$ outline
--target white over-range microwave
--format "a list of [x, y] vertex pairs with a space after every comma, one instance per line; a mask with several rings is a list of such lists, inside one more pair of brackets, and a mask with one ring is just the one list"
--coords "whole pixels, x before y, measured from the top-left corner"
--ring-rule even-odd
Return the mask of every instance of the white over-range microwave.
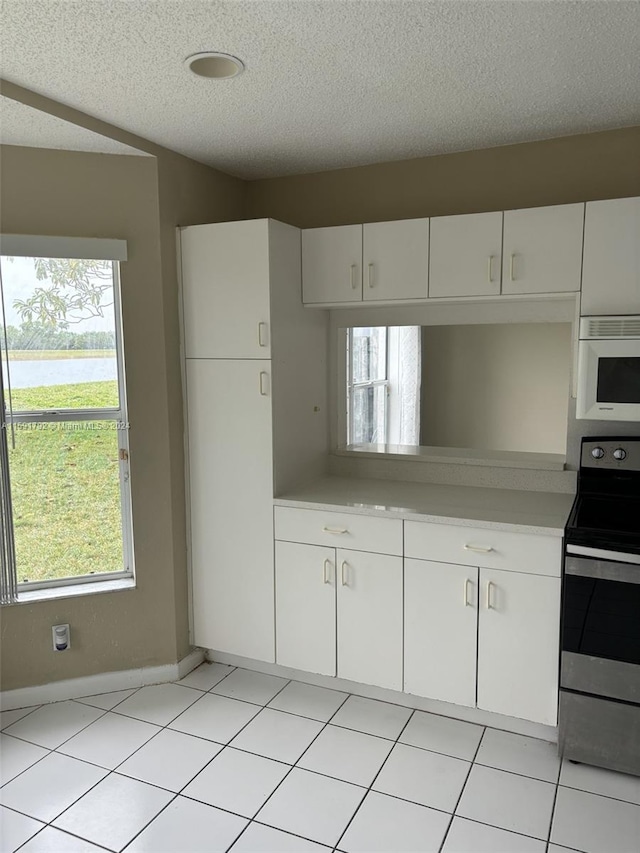
[[601, 317], [585, 317], [580, 320], [578, 362], [578, 380], [576, 418], [583, 419], [629, 421], [640, 421], [640, 316], [605, 316]]

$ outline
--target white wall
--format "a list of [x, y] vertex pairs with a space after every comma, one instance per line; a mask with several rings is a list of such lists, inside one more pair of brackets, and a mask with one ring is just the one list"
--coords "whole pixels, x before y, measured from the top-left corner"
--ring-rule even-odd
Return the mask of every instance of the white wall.
[[566, 323], [529, 323], [525, 324], [434, 326], [423, 329], [423, 376], [421, 445], [564, 454], [566, 449], [568, 400], [570, 391], [571, 345], [571, 325]]

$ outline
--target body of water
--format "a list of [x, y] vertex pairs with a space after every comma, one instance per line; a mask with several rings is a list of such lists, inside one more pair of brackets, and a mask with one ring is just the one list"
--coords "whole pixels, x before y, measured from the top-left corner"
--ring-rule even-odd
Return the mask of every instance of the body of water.
[[11, 388], [22, 388], [80, 383], [113, 380], [117, 379], [117, 363], [115, 357], [92, 358], [37, 360], [22, 360], [10, 361]]

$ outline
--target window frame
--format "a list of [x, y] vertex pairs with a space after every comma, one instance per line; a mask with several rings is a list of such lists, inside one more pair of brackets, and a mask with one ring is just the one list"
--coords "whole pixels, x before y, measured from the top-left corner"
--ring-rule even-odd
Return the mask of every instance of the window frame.
[[347, 329], [346, 341], [347, 353], [346, 362], [347, 366], [346, 381], [346, 440], [347, 446], [357, 446], [353, 440], [353, 422], [352, 415], [354, 404], [354, 393], [356, 389], [364, 388], [385, 387], [384, 400], [384, 440], [376, 444], [386, 444], [389, 430], [389, 391], [390, 387], [389, 372], [389, 327], [370, 327], [365, 328], [385, 328], [385, 334], [385, 378], [381, 379], [353, 382], [353, 327]]
[[[82, 252], [73, 252], [74, 240], [70, 239], [60, 246], [68, 252], [57, 251], [47, 254], [36, 253], [33, 242], [40, 240], [63, 240], [67, 238], [24, 238], [26, 242], [23, 251], [10, 252], [7, 238], [3, 237], [1, 254], [3, 258], [12, 254], [27, 258], [52, 257], [75, 259], [79, 257], [108, 261], [112, 266], [115, 348], [119, 403], [118, 407], [93, 409], [67, 408], [14, 412], [10, 401], [11, 389], [5, 388], [6, 419], [7, 429], [12, 429], [18, 424], [32, 423], [113, 422], [117, 438], [120, 504], [122, 540], [122, 570], [114, 572], [90, 573], [82, 575], [36, 581], [17, 582], [18, 604], [21, 594], [87, 584], [98, 584], [102, 582], [135, 579], [130, 473], [129, 429], [123, 342], [120, 261], [126, 259], [126, 243], [117, 253], [113, 248], [115, 244], [121, 245], [124, 241], [87, 239]], [[92, 252], [97, 244], [103, 244], [110, 257], [100, 253], [93, 257]], [[3, 364], [7, 354], [3, 348], [2, 355]], [[78, 238], [78, 244], [83, 245], [83, 238]]]

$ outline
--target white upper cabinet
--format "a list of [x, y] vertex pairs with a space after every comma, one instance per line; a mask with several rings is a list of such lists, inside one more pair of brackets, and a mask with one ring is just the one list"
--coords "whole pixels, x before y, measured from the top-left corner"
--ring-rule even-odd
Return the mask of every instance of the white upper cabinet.
[[448, 297], [494, 295], [500, 295], [502, 244], [502, 211], [487, 213], [436, 217], [431, 219], [429, 297]]
[[310, 304], [362, 302], [362, 224], [355, 225], [307, 229], [302, 232], [303, 303]]
[[181, 229], [181, 264], [183, 301], [185, 358], [270, 358], [269, 219], [259, 220], [198, 225]]
[[504, 216], [503, 258], [502, 265], [502, 294], [523, 294], [579, 291], [581, 275], [584, 203], [505, 211]]
[[376, 223], [368, 223], [363, 226], [363, 301], [418, 299], [427, 299], [429, 244], [429, 219], [410, 219], [406, 220]]
[[581, 315], [595, 315], [640, 314], [640, 197], [588, 202], [586, 206], [581, 311]]

